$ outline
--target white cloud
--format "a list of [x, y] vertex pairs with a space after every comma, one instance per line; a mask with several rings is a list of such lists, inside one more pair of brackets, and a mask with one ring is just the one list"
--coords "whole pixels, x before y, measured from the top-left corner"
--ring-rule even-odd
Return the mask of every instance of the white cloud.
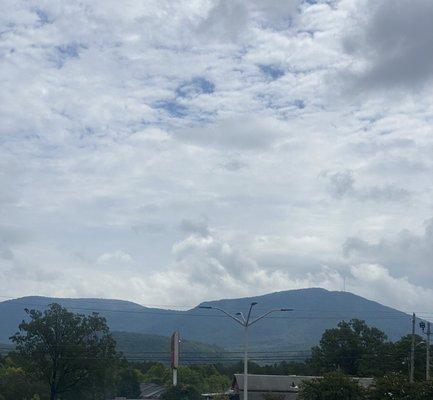
[[355, 187], [355, 180], [353, 170], [345, 170], [332, 173], [326, 170], [321, 172], [320, 177], [327, 181], [327, 188], [331, 196], [337, 199], [341, 199], [345, 197], [351, 197], [363, 201], [369, 200], [378, 201], [404, 201], [409, 199], [410, 193], [406, 190], [389, 184], [384, 186], [359, 187]]
[[421, 234], [417, 234], [407, 230], [403, 230], [390, 237], [383, 238], [377, 242], [371, 243], [358, 237], [352, 237], [347, 240], [344, 245], [344, 252], [349, 259], [359, 262], [377, 262], [387, 266], [396, 276], [410, 276], [412, 282], [416, 282], [420, 285], [432, 282], [432, 277], [430, 264], [433, 256], [433, 218], [425, 222], [425, 231]]
[[257, 0], [214, 0], [204, 20], [198, 25], [198, 34], [205, 34], [208, 40], [225, 40], [236, 41], [247, 30], [248, 25], [263, 24], [280, 27], [281, 23], [286, 29], [289, 24], [288, 20], [296, 15], [299, 2], [298, 0], [286, 0], [288, 1], [272, 0], [263, 1]]
[[390, 304], [399, 309], [409, 313], [418, 310], [422, 312], [427, 307], [433, 307], [433, 301], [432, 300], [433, 290], [411, 283], [407, 277], [395, 278], [385, 267], [375, 264], [362, 264], [351, 267], [351, 282], [357, 293], [368, 298], [378, 301], [384, 304]]
[[181, 140], [200, 145], [232, 149], [237, 150], [266, 150], [279, 140], [283, 138], [291, 136], [290, 128], [286, 126], [280, 121], [276, 119], [267, 117], [246, 116], [241, 118], [237, 117], [223, 120], [207, 125], [191, 128], [186, 128], [180, 132], [175, 132], [175, 136]]
[[104, 253], [100, 255], [97, 259], [97, 263], [103, 265], [108, 265], [115, 264], [119, 266], [123, 264], [128, 264], [134, 261], [130, 254], [127, 253], [121, 250], [117, 250], [117, 251], [110, 253]]
[[[181, 303], [306, 286], [340, 287], [342, 275], [354, 265], [378, 265], [389, 272], [377, 278], [377, 287], [426, 286], [431, 282], [429, 233], [419, 225], [432, 217], [433, 98], [427, 90], [420, 95], [406, 88], [429, 83], [427, 44], [431, 28], [425, 27], [426, 37], [418, 36], [431, 7], [419, 0], [410, 8], [405, 0], [393, 9], [386, 24], [379, 25], [391, 2], [367, 10], [362, 0], [304, 2], [195, 0], [186, 2], [150, 1], [142, 4], [132, 1], [4, 1], [0, 22], [0, 76], [2, 83], [0, 117], [0, 220], [0, 272], [8, 295], [40, 294], [74, 296], [111, 296], [161, 304], [162, 297]], [[388, 88], [398, 87], [399, 95], [340, 96], [340, 83], [355, 70], [357, 82]], [[361, 18], [359, 47], [349, 51], [340, 45], [348, 35], [347, 25]], [[389, 65], [398, 46], [405, 61], [384, 77], [381, 68]], [[410, 55], [424, 64], [408, 72]], [[408, 11], [400, 32], [395, 31], [402, 11]], [[366, 294], [367, 282], [352, 288]], [[397, 302], [388, 290], [382, 301]], [[365, 274], [375, 276], [377, 270], [367, 268]], [[342, 247], [350, 248], [345, 259]]]

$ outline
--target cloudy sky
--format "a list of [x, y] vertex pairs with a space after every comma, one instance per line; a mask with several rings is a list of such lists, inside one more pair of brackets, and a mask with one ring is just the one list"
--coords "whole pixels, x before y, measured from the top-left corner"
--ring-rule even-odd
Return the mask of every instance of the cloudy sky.
[[340, 291], [346, 278], [347, 290], [405, 310], [433, 310], [433, 2], [429, 0], [187, 0], [97, 0], [0, 0], [3, 11], [0, 16], [0, 294], [4, 298], [34, 294], [78, 297], [83, 296], [119, 298], [155, 305], [192, 305], [202, 300], [267, 293], [272, 291], [317, 286]]

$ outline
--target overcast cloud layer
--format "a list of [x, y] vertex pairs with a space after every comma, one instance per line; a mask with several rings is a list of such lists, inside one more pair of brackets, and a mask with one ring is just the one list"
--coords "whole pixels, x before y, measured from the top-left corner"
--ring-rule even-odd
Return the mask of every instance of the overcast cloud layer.
[[3, 12], [0, 16], [0, 296], [6, 298], [30, 294], [122, 298], [146, 304], [191, 305], [203, 300], [267, 293], [271, 291], [314, 286], [340, 291], [345, 277], [348, 290], [405, 310], [433, 310], [433, 3], [429, 0], [374, 1], [354, 0], [275, 0], [101, 1], [0, 0]]

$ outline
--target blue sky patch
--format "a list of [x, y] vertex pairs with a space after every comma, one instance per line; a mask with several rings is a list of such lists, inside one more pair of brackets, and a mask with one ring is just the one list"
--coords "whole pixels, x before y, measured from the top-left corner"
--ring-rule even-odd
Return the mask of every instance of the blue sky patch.
[[190, 98], [198, 95], [205, 94], [212, 94], [215, 90], [215, 85], [210, 81], [202, 77], [196, 77], [192, 79], [181, 84], [176, 90], [176, 95], [180, 97]]
[[39, 8], [37, 8], [34, 10], [37, 15], [39, 19], [38, 21], [41, 26], [45, 25], [46, 24], [52, 23], [53, 21], [45, 11]]
[[306, 106], [306, 104], [304, 100], [300, 99], [296, 99], [294, 102], [294, 104], [297, 108], [302, 109], [304, 109]]
[[85, 46], [79, 44], [71, 43], [69, 44], [61, 45], [55, 47], [55, 51], [51, 59], [56, 64], [57, 68], [62, 68], [67, 61], [71, 59], [78, 58], [81, 50], [85, 48]]
[[285, 74], [284, 70], [274, 65], [259, 65], [261, 72], [269, 78], [273, 80], [275, 80], [279, 78]]
[[176, 100], [162, 100], [155, 103], [154, 106], [156, 108], [165, 110], [171, 117], [182, 118], [186, 116], [187, 112], [187, 108], [183, 105], [179, 104]]
[[56, 48], [60, 55], [64, 58], [75, 58], [79, 56], [79, 46], [75, 44], [69, 44], [65, 45], [57, 46]]

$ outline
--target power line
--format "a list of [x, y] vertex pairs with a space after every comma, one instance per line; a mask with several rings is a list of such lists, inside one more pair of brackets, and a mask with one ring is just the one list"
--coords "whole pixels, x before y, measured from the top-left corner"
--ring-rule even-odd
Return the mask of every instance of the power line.
[[[168, 310], [164, 311], [142, 310], [130, 310], [108, 309], [93, 307], [86, 307], [64, 306], [66, 308], [70, 310], [74, 310], [96, 312], [119, 313], [145, 314], [154, 315], [175, 315], [181, 317], [198, 317], [221, 318], [227, 318], [223, 315], [199, 313], [190, 313], [194, 310], [182, 311]], [[294, 316], [282, 317], [274, 316], [268, 317], [269, 319], [300, 320], [321, 319], [336, 320], [344, 318], [345, 313], [357, 313], [356, 311], [338, 310], [302, 309], [293, 309], [295, 313], [300, 311], [305, 312], [332, 312], [339, 313], [339, 315], [327, 316], [322, 316], [318, 317], [314, 316], [310, 316], [298, 317]], [[359, 311], [358, 316], [360, 312], [365, 318], [372, 319], [402, 319], [410, 316], [405, 314], [401, 315], [394, 315], [399, 311], [386, 313], [378, 312], [373, 313]], [[18, 306], [47, 307], [55, 303], [40, 303], [18, 302], [13, 305]], [[350, 314], [349, 318], [353, 318], [355, 316]]]

